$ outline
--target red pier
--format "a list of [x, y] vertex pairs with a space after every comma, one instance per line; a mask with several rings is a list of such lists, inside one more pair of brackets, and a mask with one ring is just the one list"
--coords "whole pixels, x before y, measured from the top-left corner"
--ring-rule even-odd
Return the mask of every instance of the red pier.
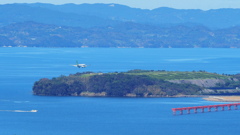
[[213, 107], [214, 109], [214, 111], [218, 111], [219, 107], [222, 111], [224, 111], [226, 106], [228, 110], [229, 110], [233, 109], [231, 107], [233, 106], [236, 111], [238, 109], [238, 105], [240, 105], [240, 103], [234, 103], [232, 104], [222, 104], [216, 105], [200, 106], [190, 107], [176, 108], [172, 108], [173, 113], [175, 116], [178, 110], [179, 112], [179, 114], [182, 115], [184, 110], [185, 112], [186, 110], [187, 114], [190, 114], [191, 110], [193, 110], [195, 114], [196, 112], [197, 114], [198, 110], [202, 110], [201, 111], [203, 114], [206, 108], [208, 112], [211, 112]]

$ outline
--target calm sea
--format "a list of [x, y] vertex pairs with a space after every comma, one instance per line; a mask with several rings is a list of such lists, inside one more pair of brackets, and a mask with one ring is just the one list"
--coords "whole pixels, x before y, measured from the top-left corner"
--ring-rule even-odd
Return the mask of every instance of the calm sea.
[[[213, 102], [205, 101], [200, 98], [111, 98], [103, 97], [99, 98], [89, 97], [55, 97], [33, 96], [31, 90], [34, 82], [42, 78], [48, 78], [88, 71], [99, 72], [119, 72], [134, 69], [162, 70], [177, 71], [193, 71], [204, 70], [210, 72], [229, 74], [233, 74], [240, 73], [240, 49], [157, 49], [109, 48], [0, 48], [0, 110], [39, 110], [35, 113], [27, 112], [20, 112], [0, 111], [0, 134], [3, 135], [177, 135], [201, 135], [205, 134], [214, 135], [238, 135], [240, 132], [240, 110], [232, 111], [223, 111], [176, 116], [172, 115], [171, 108], [217, 104], [222, 104]], [[84, 63], [91, 66], [81, 69], [71, 66], [76, 63], [76, 59], [80, 63]]]

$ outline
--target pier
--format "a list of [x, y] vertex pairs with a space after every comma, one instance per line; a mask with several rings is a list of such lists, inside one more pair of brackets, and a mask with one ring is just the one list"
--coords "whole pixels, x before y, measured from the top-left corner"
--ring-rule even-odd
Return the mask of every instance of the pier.
[[172, 108], [173, 114], [176, 115], [178, 111], [181, 116], [184, 112], [185, 110], [187, 114], [190, 114], [192, 110], [195, 114], [196, 112], [197, 114], [199, 109], [201, 113], [204, 113], [206, 111], [210, 112], [213, 111], [218, 111], [220, 109], [222, 111], [226, 110], [225, 109], [229, 110], [233, 109], [237, 110], [238, 109], [238, 105], [240, 105], [240, 103], [234, 103], [230, 104], [226, 104], [212, 105], [202, 106], [188, 107], [176, 108]]

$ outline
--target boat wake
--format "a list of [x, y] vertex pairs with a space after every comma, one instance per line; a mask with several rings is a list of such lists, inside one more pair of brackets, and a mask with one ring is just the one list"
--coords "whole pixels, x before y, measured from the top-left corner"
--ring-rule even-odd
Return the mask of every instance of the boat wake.
[[0, 111], [9, 112], [38, 112], [38, 110], [0, 110]]

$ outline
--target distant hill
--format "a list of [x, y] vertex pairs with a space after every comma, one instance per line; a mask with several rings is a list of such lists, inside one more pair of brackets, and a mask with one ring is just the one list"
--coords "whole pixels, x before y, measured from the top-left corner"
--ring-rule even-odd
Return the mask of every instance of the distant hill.
[[85, 4], [77, 5], [73, 4], [57, 5], [37, 3], [33, 4], [12, 4], [0, 5], [0, 46], [11, 47], [20, 47], [24, 46], [29, 47], [130, 47], [163, 48], [191, 48], [198, 47], [221, 48], [240, 48], [240, 17], [240, 9], [223, 9], [203, 11], [201, 10], [183, 10], [168, 8], [159, 8], [151, 10], [138, 9], [116, 4]]
[[169, 27], [161, 27], [149, 25], [140, 24], [136, 23], [122, 23], [115, 26], [87, 28], [75, 27], [62, 26], [39, 23], [31, 22], [25, 22], [23, 23], [17, 23], [6, 26], [0, 28], [0, 46], [4, 46], [21, 47], [25, 46], [30, 47], [115, 47], [156, 48], [194, 48], [198, 47], [217, 48], [240, 48], [240, 27], [234, 27], [226, 29], [216, 30], [212, 30], [206, 27], [202, 26], [195, 26], [189, 27], [181, 25]]
[[27, 4], [8, 4], [4, 5], [0, 5], [0, 12], [1, 12], [0, 16], [1, 20], [0, 21], [0, 26], [5, 26], [14, 23], [24, 22], [28, 21], [32, 21], [40, 23], [51, 24], [62, 26], [82, 27], [85, 28], [99, 26], [105, 26], [109, 25], [118, 24], [118, 22], [113, 20], [105, 19], [100, 17], [89, 15], [72, 13], [62, 12], [55, 10], [50, 9], [41, 7], [33, 7]]
[[78, 5], [74, 4], [57, 5], [38, 3], [33, 4], [18, 4], [0, 5], [0, 12], [5, 14], [0, 14], [1, 20], [5, 20], [5, 23], [27, 21], [32, 21], [51, 24], [71, 26], [88, 27], [112, 25], [118, 23], [114, 21], [128, 22], [127, 21], [138, 23], [154, 25], [177, 25], [181, 24], [192, 25], [203, 25], [207, 27], [217, 29], [222, 28], [226, 28], [240, 25], [240, 9], [217, 9], [204, 11], [202, 10], [195, 10], [191, 9], [187, 10], [173, 9], [174, 8], [161, 7], [156, 9], [150, 10], [136, 8], [132, 8], [127, 6], [115, 4], [82, 4]]

